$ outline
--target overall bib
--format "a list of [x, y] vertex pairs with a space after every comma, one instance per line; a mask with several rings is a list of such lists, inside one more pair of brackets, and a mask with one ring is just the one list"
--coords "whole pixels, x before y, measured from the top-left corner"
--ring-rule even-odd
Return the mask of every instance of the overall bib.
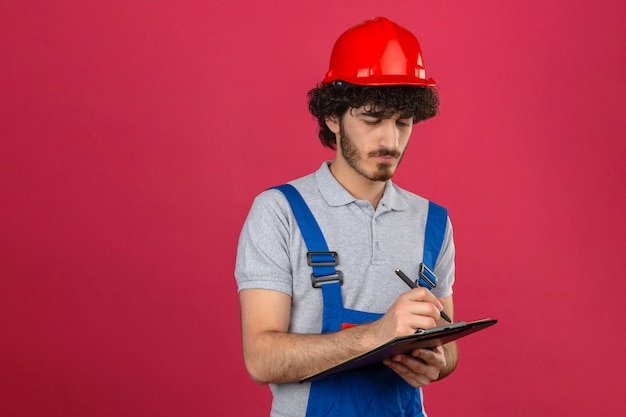
[[[345, 417], [368, 416], [382, 417], [387, 416], [426, 417], [422, 402], [422, 390], [411, 387], [392, 370], [381, 364], [341, 374], [326, 377], [311, 383], [306, 417], [319, 416]], [[347, 326], [368, 323], [380, 318], [382, 314], [352, 310], [344, 308], [341, 289], [343, 278], [341, 271], [336, 270], [337, 256], [336, 252], [330, 252], [320, 228], [301, 195], [294, 187], [287, 183], [273, 188], [280, 190], [286, 197], [290, 204], [308, 250], [307, 261], [313, 271], [311, 277], [313, 286], [321, 288], [323, 299], [323, 312], [322, 333], [335, 332]], [[447, 210], [429, 201], [429, 208], [424, 246], [423, 269], [429, 272], [425, 280], [420, 277], [420, 285], [432, 289], [429, 281], [437, 280], [432, 273], [442, 245], [447, 222]]]

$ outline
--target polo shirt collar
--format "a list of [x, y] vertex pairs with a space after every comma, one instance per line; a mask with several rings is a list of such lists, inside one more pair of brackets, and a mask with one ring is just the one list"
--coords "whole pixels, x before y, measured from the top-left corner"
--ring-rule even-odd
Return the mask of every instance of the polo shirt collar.
[[[335, 178], [332, 174], [329, 168], [331, 161], [324, 161], [315, 174], [316, 180], [321, 194], [330, 206], [337, 206], [346, 205], [351, 203], [357, 201]], [[408, 209], [408, 204], [402, 197], [397, 188], [389, 179], [386, 184], [384, 193], [380, 203], [389, 210], [404, 210]]]

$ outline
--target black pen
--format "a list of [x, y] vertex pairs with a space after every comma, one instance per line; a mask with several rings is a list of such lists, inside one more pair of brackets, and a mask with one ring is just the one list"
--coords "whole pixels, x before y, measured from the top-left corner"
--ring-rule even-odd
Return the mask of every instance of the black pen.
[[[405, 274], [398, 268], [395, 271], [396, 275], [400, 277], [411, 289], [416, 288], [420, 285], [413, 281]], [[446, 313], [442, 310], [441, 312], [440, 310], [440, 316], [445, 320], [450, 323], [452, 323], [451, 319], [450, 319]]]

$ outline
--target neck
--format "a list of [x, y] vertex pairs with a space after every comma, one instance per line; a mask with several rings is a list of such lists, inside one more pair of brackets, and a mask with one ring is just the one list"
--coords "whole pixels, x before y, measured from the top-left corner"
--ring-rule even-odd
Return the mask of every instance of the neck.
[[337, 181], [354, 197], [359, 200], [365, 200], [369, 201], [373, 208], [376, 209], [384, 193], [386, 181], [373, 181], [361, 175], [344, 162], [343, 164], [336, 158], [329, 167], [331, 172]]

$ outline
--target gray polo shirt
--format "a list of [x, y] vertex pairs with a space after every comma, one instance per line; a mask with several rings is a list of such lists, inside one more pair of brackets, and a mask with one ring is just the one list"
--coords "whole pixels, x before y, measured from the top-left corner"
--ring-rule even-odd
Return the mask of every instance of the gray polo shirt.
[[[368, 201], [357, 200], [336, 181], [329, 169], [327, 161], [316, 172], [290, 182], [302, 195], [323, 232], [329, 249], [338, 253], [338, 268], [344, 275], [342, 291], [345, 308], [383, 314], [400, 294], [410, 289], [395, 275], [394, 270], [399, 267], [410, 277], [416, 279], [422, 258], [425, 226], [428, 212], [428, 201], [387, 181], [383, 196], [375, 211]], [[280, 191], [271, 189], [263, 192], [256, 197], [242, 230], [239, 241], [235, 271], [239, 291], [253, 288], [280, 291], [292, 296], [290, 333], [320, 333], [322, 321], [322, 291], [312, 287], [310, 278], [312, 271], [306, 260], [307, 249], [288, 202]], [[305, 384], [282, 384], [270, 386], [274, 394], [273, 416], [305, 416], [309, 385]], [[449, 218], [443, 243], [434, 271], [438, 278], [437, 286], [432, 293], [443, 298], [451, 296], [454, 279], [454, 245]]]

